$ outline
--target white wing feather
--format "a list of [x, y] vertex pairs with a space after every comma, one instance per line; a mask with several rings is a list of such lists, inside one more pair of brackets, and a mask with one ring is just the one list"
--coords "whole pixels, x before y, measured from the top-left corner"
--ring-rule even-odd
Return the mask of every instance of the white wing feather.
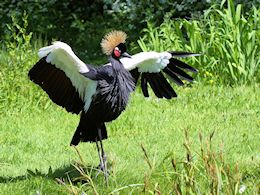
[[41, 58], [46, 57], [46, 62], [50, 63], [64, 72], [66, 75], [71, 81], [73, 86], [75, 87], [79, 94], [81, 99], [84, 101], [85, 105], [84, 110], [87, 111], [90, 105], [92, 96], [96, 92], [97, 82], [87, 78], [80, 74], [80, 73], [84, 73], [89, 71], [89, 70], [85, 63], [80, 60], [75, 54], [72, 50], [70, 46], [65, 43], [57, 41], [58, 42], [54, 42], [51, 46], [44, 47], [39, 50], [38, 55]]
[[159, 72], [167, 66], [168, 63], [169, 65], [169, 60], [172, 56], [170, 53], [166, 52], [140, 52], [140, 53], [133, 55], [132, 58], [123, 58], [120, 60], [126, 69], [130, 71], [136, 68], [138, 68], [139, 73], [140, 72], [157, 73]]

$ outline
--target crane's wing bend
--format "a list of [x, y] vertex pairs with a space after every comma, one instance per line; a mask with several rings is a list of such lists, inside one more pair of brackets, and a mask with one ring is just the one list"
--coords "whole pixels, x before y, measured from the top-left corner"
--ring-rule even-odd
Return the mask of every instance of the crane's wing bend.
[[51, 46], [44, 47], [39, 50], [38, 54], [41, 59], [35, 64], [29, 72], [28, 76], [32, 81], [40, 86], [49, 96], [52, 101], [61, 106], [65, 108], [67, 111], [78, 114], [82, 109], [87, 110], [91, 102], [91, 97], [96, 91], [97, 81], [90, 79], [83, 75], [90, 72], [90, 65], [89, 67], [84, 63], [75, 55], [70, 46], [65, 43], [61, 42], [54, 42]]
[[140, 53], [133, 55], [132, 58], [122, 58], [121, 61], [126, 69], [130, 71], [130, 72], [137, 82], [137, 81], [141, 75], [141, 88], [143, 93], [145, 97], [149, 97], [148, 90], [148, 83], [157, 97], [160, 98], [165, 98], [170, 99], [173, 97], [177, 97], [177, 95], [165, 77], [165, 74], [177, 84], [182, 85], [184, 84], [181, 79], [188, 80], [186, 81], [192, 82], [193, 78], [182, 70], [198, 73], [197, 69], [196, 69], [181, 61], [175, 58], [178, 57], [182, 57], [199, 56], [200, 54], [185, 52], [140, 52]]

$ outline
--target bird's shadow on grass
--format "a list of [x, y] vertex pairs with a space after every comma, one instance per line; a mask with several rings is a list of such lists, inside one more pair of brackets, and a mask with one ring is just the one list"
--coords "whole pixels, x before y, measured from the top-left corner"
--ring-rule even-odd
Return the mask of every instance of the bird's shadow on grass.
[[30, 179], [38, 177], [41, 177], [47, 179], [55, 180], [58, 182], [56, 183], [64, 184], [68, 182], [68, 181], [74, 183], [82, 182], [83, 183], [88, 182], [88, 178], [93, 178], [97, 175], [99, 170], [92, 166], [83, 166], [79, 164], [69, 164], [71, 165], [64, 166], [53, 171], [51, 167], [50, 167], [47, 174], [36, 169], [35, 171], [29, 170], [23, 175], [12, 177], [5, 176], [5, 177], [0, 176], [0, 183], [9, 183], [21, 181]]

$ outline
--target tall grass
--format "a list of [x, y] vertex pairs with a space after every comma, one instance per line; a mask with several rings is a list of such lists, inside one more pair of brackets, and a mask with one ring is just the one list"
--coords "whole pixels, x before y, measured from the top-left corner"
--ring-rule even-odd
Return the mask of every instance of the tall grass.
[[[260, 77], [259, 73], [260, 55], [260, 9], [255, 7], [245, 12], [242, 12], [243, 6], [239, 3], [236, 7], [232, 0], [223, 0], [220, 6], [215, 5], [205, 12], [200, 20], [188, 20], [184, 19], [172, 20], [166, 19], [165, 22], [158, 27], [155, 27], [149, 24], [147, 29], [144, 30], [144, 36], [138, 40], [139, 45], [143, 51], [152, 50], [162, 51], [165, 50], [185, 50], [204, 54], [203, 56], [192, 60], [192, 62], [200, 71], [199, 77], [211, 83], [234, 84], [248, 84], [258, 82]], [[227, 8], [223, 7], [227, 2]]]
[[5, 40], [3, 41], [1, 50], [0, 51], [0, 113], [5, 111], [7, 109], [22, 109], [27, 106], [31, 106], [30, 102], [36, 102], [40, 104], [45, 104], [42, 106], [46, 106], [47, 101], [42, 101], [41, 94], [39, 90], [36, 90], [36, 86], [32, 85], [27, 76], [29, 70], [32, 66], [38, 59], [37, 55], [36, 55], [38, 48], [45, 44], [43, 39], [39, 37], [33, 37], [33, 34], [27, 32], [27, 14], [24, 14], [20, 20], [12, 16], [12, 24], [7, 24], [7, 28], [9, 29], [9, 33], [5, 35]]

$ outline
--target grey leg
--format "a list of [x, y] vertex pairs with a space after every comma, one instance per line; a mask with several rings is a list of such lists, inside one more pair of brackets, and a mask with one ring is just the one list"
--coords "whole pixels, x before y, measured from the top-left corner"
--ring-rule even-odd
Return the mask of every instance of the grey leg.
[[99, 144], [97, 138], [96, 139], [96, 145], [98, 152], [99, 159], [100, 161], [99, 167], [103, 172], [103, 168], [104, 166], [103, 161], [100, 150]]
[[106, 185], [108, 186], [108, 177], [107, 162], [107, 158], [104, 151], [102, 141], [101, 133], [101, 129], [99, 126], [98, 131], [98, 136], [101, 148], [101, 153], [100, 155], [100, 151], [97, 141], [96, 142], [98, 149], [99, 156], [100, 160], [100, 165], [101, 165], [100, 167], [103, 172], [104, 172], [104, 176], [106, 181]]

